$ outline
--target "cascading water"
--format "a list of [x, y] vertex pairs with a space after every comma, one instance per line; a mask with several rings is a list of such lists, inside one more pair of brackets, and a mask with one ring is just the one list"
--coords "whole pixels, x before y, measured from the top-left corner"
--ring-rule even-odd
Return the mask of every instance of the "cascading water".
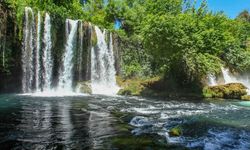
[[212, 74], [209, 74], [208, 77], [208, 82], [209, 86], [213, 86], [217, 85], [216, 76]]
[[247, 87], [248, 88], [247, 92], [248, 92], [249, 95], [250, 93], [250, 83], [247, 77], [247, 79], [241, 78], [243, 77], [237, 78], [231, 75], [229, 69], [227, 68], [222, 67], [221, 70], [222, 70], [223, 78], [224, 78], [225, 84], [232, 83], [241, 83]]
[[43, 40], [43, 49], [41, 49], [41, 31], [42, 21], [40, 12], [38, 12], [37, 17], [37, 24], [35, 23], [33, 10], [27, 6], [25, 9], [24, 36], [22, 56], [22, 65], [23, 73], [22, 84], [22, 88], [25, 93], [34, 91], [39, 92], [44, 91], [48, 91], [51, 89], [52, 77], [52, 66], [53, 66], [51, 50], [52, 46], [51, 31], [51, 25], [50, 18], [49, 14], [45, 13]]
[[112, 36], [110, 33], [109, 40], [109, 46], [106, 42], [105, 39], [106, 35], [106, 31], [102, 32], [97, 26], [95, 26], [95, 30], [97, 38], [97, 45], [94, 47], [92, 47], [91, 54], [91, 81], [92, 93], [95, 94], [103, 94], [114, 95], [118, 92], [119, 88], [116, 84], [116, 76], [115, 78], [116, 73], [114, 63], [115, 63], [114, 58], [113, 49]]
[[44, 69], [43, 76], [44, 83], [43, 87], [43, 91], [49, 91], [51, 90], [52, 78], [52, 69], [53, 65], [52, 58], [52, 54], [51, 47], [52, 49], [51, 34], [51, 25], [50, 18], [49, 14], [46, 13], [45, 17], [44, 28], [44, 37], [43, 42], [45, 46], [44, 45], [43, 54], [43, 60], [42, 58], [43, 63], [43, 65], [42, 63]]
[[65, 51], [63, 59], [63, 67], [61, 73], [60, 71], [58, 90], [61, 91], [66, 91], [71, 92], [73, 91], [72, 87], [73, 79], [72, 75], [73, 67], [73, 61], [72, 63], [73, 55], [73, 51], [75, 47], [76, 42], [75, 41], [77, 30], [78, 21], [67, 19], [66, 22], [66, 32], [67, 42], [65, 46]]
[[[90, 25], [84, 25], [82, 21], [66, 19], [66, 40], [65, 49], [62, 58], [59, 62], [57, 57], [54, 58], [52, 54], [52, 45], [57, 45], [57, 44], [63, 40], [57, 40], [52, 44], [52, 30], [51, 19], [48, 13], [45, 13], [44, 19], [39, 11], [37, 14], [37, 19], [35, 22], [35, 16], [33, 10], [28, 7], [25, 8], [24, 33], [22, 55], [22, 71], [23, 69], [22, 88], [24, 93], [36, 92], [36, 94], [56, 95], [60, 94], [64, 95], [65, 92], [69, 94], [73, 92], [75, 83], [82, 81], [88, 81], [91, 77], [91, 86], [93, 94], [115, 95], [120, 88], [116, 85], [116, 80], [115, 61], [113, 51], [113, 43], [112, 34], [107, 34], [105, 30], [102, 32], [98, 27], [94, 27], [94, 31], [92, 31]], [[95, 46], [91, 46], [91, 36], [95, 31], [97, 38], [97, 43]], [[58, 87], [52, 88], [52, 82], [58, 81], [57, 86]], [[91, 76], [89, 79], [88, 73], [91, 67]], [[53, 72], [55, 72], [58, 71], [58, 77], [56, 73], [53, 77]], [[53, 63], [62, 62], [62, 65]]]
[[40, 12], [38, 12], [37, 21], [37, 33], [36, 37], [37, 35], [36, 44], [36, 66], [35, 64], [36, 72], [36, 84], [35, 88], [36, 86], [36, 91], [40, 91], [40, 90], [39, 86], [41, 82], [40, 81], [40, 71], [41, 73], [40, 64], [40, 48], [41, 48], [40, 44], [40, 40], [41, 24], [41, 16]]
[[226, 68], [222, 67], [221, 69], [225, 83], [226, 84], [231, 83], [235, 83], [236, 82], [237, 83], [238, 82], [236, 78], [230, 75], [230, 72], [228, 68]]
[[33, 39], [35, 25], [34, 16], [33, 10], [31, 8], [27, 7], [25, 8], [25, 12], [24, 31], [24, 37], [22, 53], [22, 88], [23, 92], [32, 92], [33, 87], [34, 75], [34, 37]]

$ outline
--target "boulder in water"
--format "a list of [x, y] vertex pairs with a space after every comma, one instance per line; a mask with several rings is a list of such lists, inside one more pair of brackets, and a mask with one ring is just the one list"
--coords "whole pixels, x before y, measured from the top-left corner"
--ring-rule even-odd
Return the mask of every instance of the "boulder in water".
[[241, 97], [247, 94], [247, 87], [240, 83], [230, 83], [228, 84], [221, 85], [215, 86], [208, 86], [204, 87], [203, 92], [203, 96], [207, 98], [217, 98], [234, 99], [241, 99]]
[[77, 86], [79, 90], [79, 92], [87, 94], [92, 94], [91, 84], [90, 81], [87, 81], [83, 82], [79, 82], [77, 85]]
[[136, 116], [130, 121], [130, 125], [135, 126], [133, 127], [138, 127], [149, 126], [150, 124], [149, 120], [148, 119], [148, 118], [141, 116]]
[[169, 136], [174, 137], [180, 136], [182, 133], [182, 128], [179, 126], [177, 126], [173, 128], [169, 131]]
[[250, 101], [250, 95], [245, 95], [241, 97], [241, 99], [246, 101]]

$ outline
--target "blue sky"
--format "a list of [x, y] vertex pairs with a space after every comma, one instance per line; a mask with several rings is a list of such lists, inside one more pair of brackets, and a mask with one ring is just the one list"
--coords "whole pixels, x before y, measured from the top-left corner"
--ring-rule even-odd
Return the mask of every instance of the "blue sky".
[[[231, 18], [235, 18], [242, 10], [247, 9], [245, 10], [250, 10], [250, 0], [207, 0], [208, 2], [209, 11], [210, 10], [214, 11], [212, 12], [222, 11], [228, 16]], [[202, 0], [198, 0], [200, 1]]]

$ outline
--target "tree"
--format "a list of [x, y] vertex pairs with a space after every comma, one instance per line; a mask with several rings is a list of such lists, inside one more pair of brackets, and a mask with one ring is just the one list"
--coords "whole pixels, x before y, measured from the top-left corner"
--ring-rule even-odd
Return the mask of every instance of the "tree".
[[248, 11], [249, 10], [245, 10], [241, 12], [237, 17], [237, 19], [242, 20], [248, 22], [250, 22], [250, 15]]

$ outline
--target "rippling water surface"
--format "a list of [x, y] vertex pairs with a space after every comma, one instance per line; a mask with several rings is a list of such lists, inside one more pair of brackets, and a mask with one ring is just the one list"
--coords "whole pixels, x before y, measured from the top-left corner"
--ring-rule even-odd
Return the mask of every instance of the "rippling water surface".
[[[128, 133], [135, 137], [143, 135], [145, 136], [156, 135], [161, 138], [165, 144], [172, 145], [180, 145], [185, 148], [194, 149], [221, 150], [221, 149], [232, 150], [246, 150], [250, 149], [250, 104], [247, 102], [224, 101], [216, 102], [192, 102], [172, 100], [165, 100], [147, 99], [132, 97], [83, 96], [85, 95], [78, 96], [74, 95], [62, 97], [47, 97], [27, 95], [0, 95], [0, 149], [108, 149], [121, 149], [115, 146], [110, 139], [121, 135], [115, 127], [118, 118], [114, 116], [111, 112], [115, 110], [131, 116], [127, 124], [132, 127]], [[168, 133], [170, 129], [177, 126], [183, 127], [183, 131], [181, 137], [170, 137]], [[151, 149], [157, 149], [152, 146]]]

